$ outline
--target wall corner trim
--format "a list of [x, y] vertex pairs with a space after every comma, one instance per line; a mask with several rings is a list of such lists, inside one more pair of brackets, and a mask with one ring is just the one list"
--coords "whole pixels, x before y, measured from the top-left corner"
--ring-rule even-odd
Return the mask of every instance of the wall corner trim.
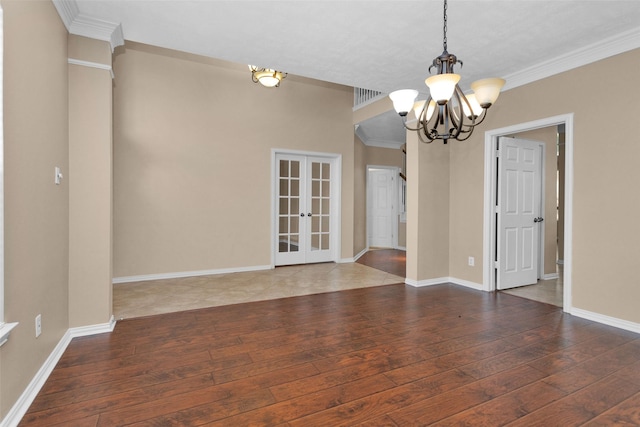
[[121, 24], [108, 21], [82, 14], [80, 11], [76, 0], [52, 0], [55, 7], [69, 33], [72, 34], [109, 42], [113, 53], [117, 46], [124, 45], [124, 37]]
[[366, 254], [369, 249], [370, 248], [365, 248], [359, 252], [352, 258], [340, 258], [340, 259], [336, 261], [336, 263], [341, 264], [347, 264], [349, 263], [358, 261], [362, 255]]
[[114, 316], [113, 315], [108, 323], [72, 328], [68, 329], [18, 399], [6, 416], [0, 423], [0, 427], [13, 427], [17, 426], [43, 386], [73, 338], [109, 332], [113, 331], [116, 322]]
[[68, 58], [68, 63], [70, 64], [82, 66], [104, 70], [109, 71], [112, 79], [116, 78], [115, 77], [112, 67], [110, 65], [99, 63], [81, 60], [70, 58]]

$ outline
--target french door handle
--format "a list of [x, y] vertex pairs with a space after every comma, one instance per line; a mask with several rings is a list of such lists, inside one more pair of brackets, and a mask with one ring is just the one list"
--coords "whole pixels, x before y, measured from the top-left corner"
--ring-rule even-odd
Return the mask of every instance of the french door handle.
[[304, 213], [300, 213], [300, 217], [304, 217], [306, 215]]
[[536, 217], [538, 218], [534, 218], [534, 223], [536, 223], [544, 221], [544, 218], [540, 217]]
[[313, 214], [309, 212], [307, 215], [309, 217], [313, 216], [311, 215]]

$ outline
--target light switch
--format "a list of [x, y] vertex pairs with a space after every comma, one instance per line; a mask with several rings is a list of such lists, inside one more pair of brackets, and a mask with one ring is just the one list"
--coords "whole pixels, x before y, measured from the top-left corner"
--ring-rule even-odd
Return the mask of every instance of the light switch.
[[54, 181], [56, 185], [60, 185], [63, 175], [60, 168], [56, 166], [54, 170], [55, 178], [54, 176]]

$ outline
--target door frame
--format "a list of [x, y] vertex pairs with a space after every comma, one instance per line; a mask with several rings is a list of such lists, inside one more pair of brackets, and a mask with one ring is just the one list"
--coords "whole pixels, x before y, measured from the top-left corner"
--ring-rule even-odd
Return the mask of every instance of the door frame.
[[[546, 205], [546, 175], [545, 171], [546, 165], [546, 146], [544, 142], [540, 141], [523, 138], [516, 136], [508, 136], [502, 135], [496, 138], [496, 143], [502, 138], [509, 138], [526, 141], [537, 145], [540, 150], [540, 156], [539, 161], [540, 167], [539, 178], [537, 184], [540, 188], [540, 197], [538, 201], [538, 216], [544, 216]], [[537, 228], [536, 236], [538, 243], [536, 270], [536, 275], [538, 280], [544, 277], [545, 263], [545, 224]], [[494, 188], [496, 192], [494, 200], [497, 198], [497, 192], [501, 190], [498, 188], [499, 178], [499, 173], [496, 174], [497, 180]], [[496, 229], [496, 245], [499, 238], [499, 230]], [[495, 215], [492, 217], [496, 218], [496, 227], [498, 223], [498, 219]], [[496, 172], [499, 168], [499, 164], [496, 163]], [[494, 212], [498, 212], [493, 203]], [[497, 144], [495, 152], [500, 148]], [[496, 283], [496, 291], [497, 290], [497, 281]]]
[[564, 240], [563, 299], [563, 311], [569, 313], [573, 310], [572, 299], [572, 235], [573, 213], [573, 192], [574, 178], [573, 174], [574, 140], [574, 113], [568, 113], [487, 131], [485, 132], [484, 203], [483, 236], [483, 290], [488, 291], [496, 291], [495, 265], [493, 255], [496, 249], [496, 228], [495, 221], [496, 209], [497, 163], [495, 154], [498, 137], [547, 127], [565, 124], [565, 191], [564, 200], [565, 208], [564, 227], [565, 235]]
[[276, 172], [277, 168], [276, 163], [276, 157], [279, 155], [292, 155], [316, 157], [328, 159], [332, 161], [333, 165], [331, 172], [331, 203], [332, 235], [330, 239], [330, 244], [333, 249], [332, 254], [332, 262], [339, 262], [341, 258], [341, 253], [342, 231], [341, 225], [342, 179], [342, 154], [272, 148], [271, 151], [270, 205], [271, 224], [270, 243], [270, 269], [275, 268], [276, 264], [275, 260], [278, 247], [277, 243], [278, 217], [276, 198], [277, 190], [276, 186], [277, 180]]
[[[384, 169], [392, 171], [395, 177], [399, 177], [400, 167], [390, 166], [367, 165], [366, 168], [366, 247], [368, 251], [370, 247], [369, 234], [371, 225], [371, 221], [369, 213], [370, 205], [370, 191], [369, 174], [371, 169]], [[398, 249], [398, 219], [399, 191], [398, 184], [393, 185], [393, 193], [391, 197], [393, 201], [393, 215], [395, 219], [392, 226], [393, 234], [392, 243], [393, 249]]]

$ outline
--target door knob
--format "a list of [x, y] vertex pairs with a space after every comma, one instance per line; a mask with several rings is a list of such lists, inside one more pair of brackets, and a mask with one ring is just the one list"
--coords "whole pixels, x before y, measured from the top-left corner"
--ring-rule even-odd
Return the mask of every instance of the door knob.
[[311, 215], [313, 214], [309, 212], [307, 215], [309, 217], [313, 216]]
[[304, 217], [306, 215], [304, 213], [300, 213], [300, 217]]
[[544, 218], [540, 217], [538, 217], [534, 219], [534, 223], [536, 223], [544, 221]]

